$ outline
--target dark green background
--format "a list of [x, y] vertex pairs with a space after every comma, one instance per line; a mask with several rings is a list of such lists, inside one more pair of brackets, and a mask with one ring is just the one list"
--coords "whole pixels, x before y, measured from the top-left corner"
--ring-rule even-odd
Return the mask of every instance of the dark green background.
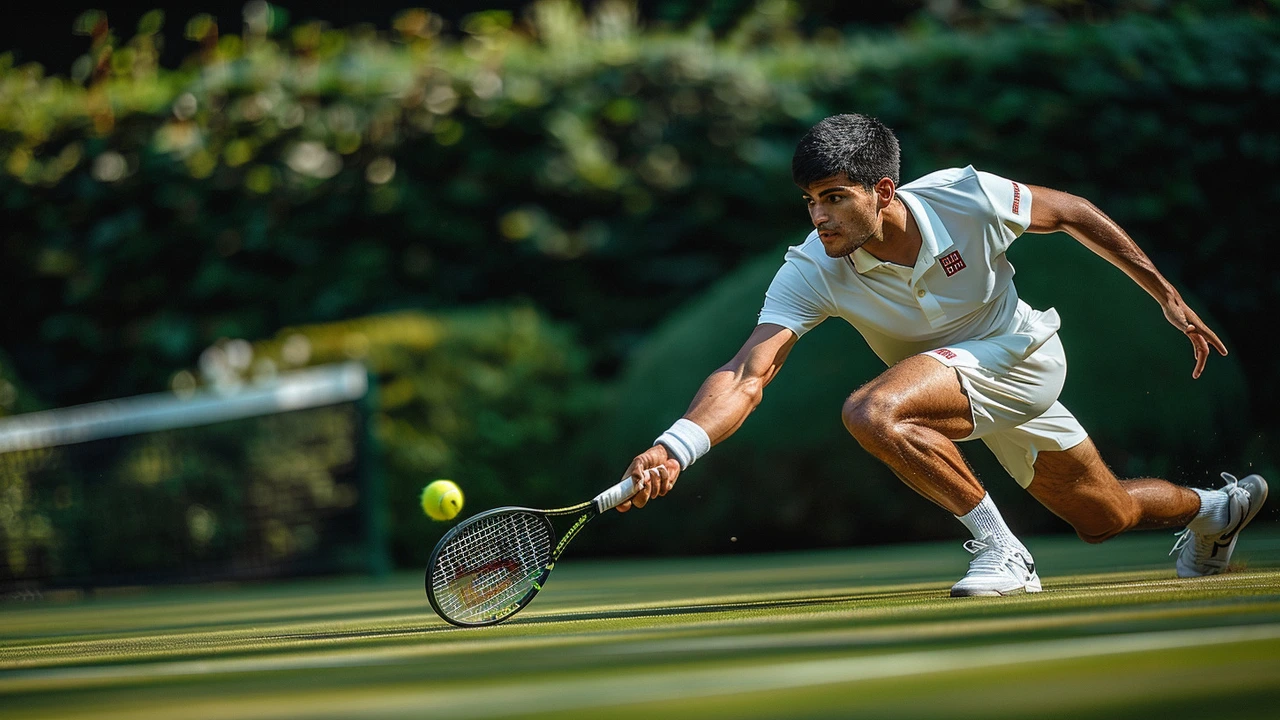
[[[1191, 347], [1119, 272], [1061, 237], [1021, 240], [1012, 251], [1021, 293], [1038, 307], [1059, 306], [1072, 370], [1065, 396], [1121, 475], [1156, 474], [1205, 487], [1217, 470], [1275, 469], [1280, 429], [1271, 410], [1280, 393], [1269, 330], [1280, 287], [1273, 265], [1280, 138], [1280, 32], [1271, 3], [1161, 3], [1148, 13], [1116, 5], [1098, 17], [985, 14], [952, 21], [909, 13], [886, 25], [824, 24], [807, 15], [745, 10], [705, 32], [694, 18], [631, 25], [602, 3], [585, 13], [475, 13], [436, 33], [280, 24], [263, 34], [222, 26], [219, 42], [170, 66], [154, 53], [156, 35], [118, 28], [94, 47], [99, 69], [81, 64], [70, 79], [9, 63], [1, 71], [10, 107], [0, 128], [0, 196], [7, 228], [0, 242], [0, 300], [6, 308], [0, 374], [11, 387], [6, 413], [159, 390], [220, 338], [249, 338], [266, 354], [291, 327], [317, 335], [381, 325], [366, 316], [412, 310], [452, 328], [430, 349], [382, 330], [365, 359], [415, 414], [389, 408], [379, 421], [391, 463], [390, 497], [397, 562], [418, 564], [441, 531], [413, 511], [417, 490], [433, 476], [454, 476], [468, 493], [468, 511], [503, 503], [568, 504], [596, 492], [680, 413], [696, 383], [729, 355], [751, 325], [771, 266], [808, 223], [787, 169], [794, 141], [816, 120], [838, 111], [870, 112], [897, 129], [904, 149], [903, 179], [962, 164], [1082, 194], [1118, 220], [1224, 336], [1233, 356], [1211, 359], [1205, 379], [1191, 384]], [[732, 536], [769, 548], [959, 536], [958, 530], [867, 460], [837, 426], [840, 397], [876, 372], [873, 358], [852, 331], [829, 324], [805, 342], [745, 432], [694, 469], [666, 506], [603, 532], [624, 552], [716, 552]], [[974, 461], [1021, 531], [1066, 529], [1017, 490], [978, 452]], [[307, 152], [341, 164], [328, 178], [306, 170]], [[172, 13], [160, 33], [177, 43], [185, 28]], [[101, 173], [118, 155], [126, 171], [114, 181]], [[396, 167], [389, 183], [369, 180], [388, 161]], [[483, 392], [440, 393], [442, 382]]]

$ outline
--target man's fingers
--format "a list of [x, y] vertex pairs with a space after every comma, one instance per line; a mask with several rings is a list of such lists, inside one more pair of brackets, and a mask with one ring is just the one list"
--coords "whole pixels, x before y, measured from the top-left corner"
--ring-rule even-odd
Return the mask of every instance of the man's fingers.
[[1203, 323], [1197, 315], [1189, 309], [1184, 309], [1183, 321], [1185, 324], [1184, 331], [1192, 343], [1196, 358], [1196, 363], [1193, 373], [1193, 379], [1198, 379], [1202, 373], [1210, 353], [1210, 348], [1217, 351], [1221, 356], [1226, 356], [1228, 352], [1225, 345], [1217, 335]]
[[638, 509], [645, 507], [649, 498], [648, 495], [648, 488], [646, 487], [631, 498], [630, 504], [634, 507]]
[[665, 495], [669, 487], [669, 474], [665, 465], [660, 465], [655, 468], [650, 479], [650, 483], [653, 488], [653, 493], [656, 497]]
[[638, 490], [635, 495], [631, 498], [632, 504], [635, 508], [643, 508], [653, 496], [654, 473], [646, 471], [640, 474], [641, 478], [637, 486]]
[[1200, 326], [1199, 329], [1208, 342], [1214, 349], [1218, 351], [1221, 356], [1226, 356], [1228, 353], [1224, 343], [1219, 339], [1215, 333], [1207, 328]]
[[1208, 345], [1218, 351], [1221, 356], [1226, 356], [1228, 352], [1224, 344], [1220, 339], [1195, 313], [1188, 310], [1186, 320], [1188, 325], [1187, 330], [1188, 335], [1193, 333], [1202, 337], [1207, 341]]
[[629, 468], [626, 477], [631, 477], [635, 481], [636, 493], [616, 508], [620, 513], [645, 507], [654, 498], [662, 496], [671, 490], [679, 473], [679, 464], [672, 460], [650, 465], [657, 458], [646, 455], [637, 456]]
[[1201, 336], [1192, 336], [1192, 340], [1196, 362], [1193, 372], [1193, 379], [1198, 379], [1203, 371], [1206, 364], [1209, 353], [1208, 342]]
[[[634, 482], [638, 476], [640, 480], [636, 481], [638, 487], [642, 484], [645, 474], [638, 466], [638, 462], [633, 462], [626, 473], [623, 478], [632, 478]], [[616, 506], [616, 510], [622, 514], [633, 508], [633, 497]]]

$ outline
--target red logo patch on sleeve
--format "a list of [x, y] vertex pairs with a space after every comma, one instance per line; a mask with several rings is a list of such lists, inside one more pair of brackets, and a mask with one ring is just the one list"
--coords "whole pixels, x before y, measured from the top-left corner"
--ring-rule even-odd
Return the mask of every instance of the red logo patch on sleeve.
[[1011, 181], [1013, 186], [1012, 214], [1019, 215], [1020, 203], [1020, 186], [1015, 182]]
[[946, 348], [940, 348], [930, 351], [933, 353], [945, 358], [953, 360], [957, 357], [954, 352]]
[[956, 273], [965, 268], [966, 266], [958, 251], [954, 251], [943, 257], [939, 261], [943, 270], [948, 277], [952, 276]]

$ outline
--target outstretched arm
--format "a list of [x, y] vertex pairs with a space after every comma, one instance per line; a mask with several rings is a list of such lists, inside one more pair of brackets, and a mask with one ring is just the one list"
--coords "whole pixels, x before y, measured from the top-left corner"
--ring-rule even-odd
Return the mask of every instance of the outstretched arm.
[[[765, 322], [757, 327], [733, 359], [710, 375], [700, 387], [684, 417], [704, 430], [714, 445], [729, 437], [737, 430], [762, 399], [764, 387], [775, 377], [798, 338], [791, 330]], [[644, 478], [647, 470], [657, 468], [657, 478], [642, 480], [642, 489], [630, 500], [616, 508], [621, 512], [644, 506], [653, 497], [664, 495], [671, 489], [680, 473], [680, 466], [663, 444], [656, 444], [631, 462], [626, 473], [635, 478]]]
[[1195, 356], [1194, 378], [1198, 378], [1204, 369], [1211, 347], [1222, 355], [1227, 355], [1227, 350], [1219, 338], [1186, 304], [1175, 288], [1161, 275], [1147, 256], [1119, 226], [1089, 201], [1071, 194], [1043, 187], [1029, 186], [1032, 194], [1031, 222], [1026, 231], [1036, 233], [1066, 232], [1094, 252], [1122, 270], [1160, 304], [1167, 320], [1191, 339]]

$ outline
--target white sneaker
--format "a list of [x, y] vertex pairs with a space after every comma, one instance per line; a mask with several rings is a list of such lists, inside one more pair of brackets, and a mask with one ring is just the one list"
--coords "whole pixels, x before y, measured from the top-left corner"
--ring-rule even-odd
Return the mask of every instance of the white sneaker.
[[1170, 554], [1178, 552], [1176, 563], [1177, 576], [1184, 578], [1218, 574], [1226, 570], [1240, 531], [1247, 525], [1260, 510], [1267, 497], [1268, 489], [1266, 482], [1261, 476], [1254, 474], [1239, 480], [1225, 471], [1222, 476], [1227, 483], [1222, 490], [1227, 493], [1229, 520], [1225, 531], [1215, 535], [1203, 535], [1192, 531], [1189, 527], [1181, 532]]
[[1000, 596], [1024, 592], [1040, 592], [1042, 588], [1031, 554], [1019, 544], [1002, 542], [991, 536], [981, 540], [967, 540], [964, 544], [965, 549], [975, 555], [965, 576], [953, 586], [950, 593], [951, 597], [974, 596]]

